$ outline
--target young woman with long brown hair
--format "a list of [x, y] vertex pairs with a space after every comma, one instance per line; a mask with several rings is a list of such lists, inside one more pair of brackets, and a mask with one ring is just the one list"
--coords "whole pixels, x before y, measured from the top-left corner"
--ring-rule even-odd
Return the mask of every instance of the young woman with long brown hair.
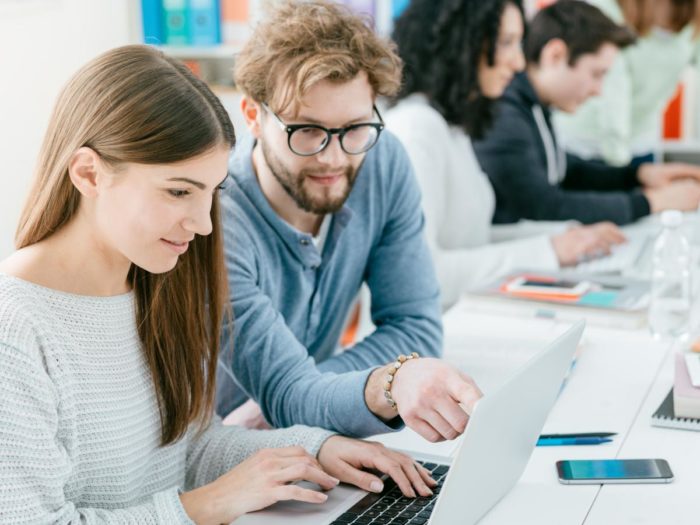
[[50, 121], [27, 202], [16, 234], [17, 251], [0, 265], [0, 523], [228, 523], [241, 515], [289, 498], [320, 504], [327, 496], [289, 483], [303, 478], [329, 490], [342, 480], [368, 488], [379, 479], [359, 469], [366, 464], [391, 473], [406, 494], [431, 480], [413, 467], [413, 460], [374, 444], [359, 442], [303, 426], [264, 432], [222, 426], [212, 415], [219, 333], [227, 295], [216, 189], [226, 179], [228, 155], [236, 140], [228, 115], [211, 91], [180, 63], [147, 46], [127, 46], [107, 52], [83, 67], [63, 89]]

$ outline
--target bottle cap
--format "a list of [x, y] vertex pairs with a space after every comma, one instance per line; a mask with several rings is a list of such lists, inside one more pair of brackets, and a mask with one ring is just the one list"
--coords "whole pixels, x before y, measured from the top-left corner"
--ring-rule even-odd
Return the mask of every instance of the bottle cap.
[[666, 210], [661, 213], [661, 224], [666, 227], [677, 227], [683, 224], [683, 216], [681, 211], [675, 210]]

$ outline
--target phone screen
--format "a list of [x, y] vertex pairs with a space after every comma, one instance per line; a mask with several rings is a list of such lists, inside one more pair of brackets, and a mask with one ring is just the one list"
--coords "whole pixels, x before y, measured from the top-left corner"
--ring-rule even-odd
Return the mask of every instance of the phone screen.
[[594, 480], [659, 480], [672, 478], [670, 467], [666, 461], [661, 459], [628, 459], [624, 460], [573, 460], [556, 462], [560, 479], [573, 481]]

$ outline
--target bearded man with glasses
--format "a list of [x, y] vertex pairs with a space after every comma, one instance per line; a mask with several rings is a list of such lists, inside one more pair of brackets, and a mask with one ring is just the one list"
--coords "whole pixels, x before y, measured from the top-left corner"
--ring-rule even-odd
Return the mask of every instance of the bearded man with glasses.
[[[401, 64], [391, 45], [376, 36], [364, 22], [339, 4], [321, 1], [288, 1], [274, 7], [236, 58], [235, 81], [244, 94], [241, 106], [250, 134], [238, 143], [229, 165], [233, 183], [221, 194], [233, 317], [222, 338], [222, 355], [218, 376], [218, 412], [235, 422], [280, 427], [303, 424], [328, 428], [352, 436], [366, 436], [395, 430], [406, 424], [431, 441], [454, 438], [463, 432], [480, 391], [470, 378], [441, 361], [442, 346], [439, 289], [424, 236], [420, 194], [407, 156], [397, 139], [386, 131], [375, 102], [378, 96], [393, 96], [400, 86]], [[363, 282], [370, 288], [375, 332], [341, 352], [340, 338]]]

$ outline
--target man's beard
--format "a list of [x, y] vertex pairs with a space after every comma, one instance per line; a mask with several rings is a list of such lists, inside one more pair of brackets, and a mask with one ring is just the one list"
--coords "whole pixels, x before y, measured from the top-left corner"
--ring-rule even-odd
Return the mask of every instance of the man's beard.
[[317, 197], [310, 194], [304, 187], [304, 183], [308, 176], [316, 174], [316, 170], [302, 170], [296, 175], [287, 169], [274, 155], [264, 140], [259, 140], [263, 156], [267, 165], [275, 178], [285, 191], [302, 210], [319, 215], [334, 213], [341, 209], [351, 191], [357, 176], [357, 170], [348, 164], [341, 176], [346, 181], [345, 190], [342, 195], [335, 197]]

